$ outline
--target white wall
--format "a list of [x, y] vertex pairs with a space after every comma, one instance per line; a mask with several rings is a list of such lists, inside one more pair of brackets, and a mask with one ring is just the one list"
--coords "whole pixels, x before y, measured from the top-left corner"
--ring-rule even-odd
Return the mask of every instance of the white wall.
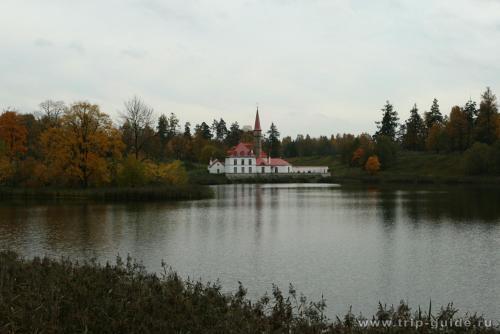
[[213, 165], [208, 167], [208, 169], [209, 173], [214, 174], [223, 174], [225, 171], [224, 165], [222, 163], [218, 162], [214, 164]]
[[329, 173], [329, 168], [326, 166], [294, 166], [292, 170], [293, 170], [293, 173], [297, 173], [316, 174], [324, 174]]
[[256, 159], [253, 157], [227, 157], [225, 160], [225, 172], [228, 174], [232, 174], [236, 173], [239, 174], [256, 173]]

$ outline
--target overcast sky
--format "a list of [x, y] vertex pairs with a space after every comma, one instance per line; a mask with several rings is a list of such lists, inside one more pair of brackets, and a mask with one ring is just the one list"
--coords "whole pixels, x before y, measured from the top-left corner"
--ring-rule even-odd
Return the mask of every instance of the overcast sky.
[[252, 124], [257, 102], [260, 106], [262, 126], [267, 128], [273, 120], [283, 135], [310, 134], [316, 135], [343, 132], [373, 132], [385, 99], [391, 100], [402, 118], [406, 118], [413, 103], [417, 103], [422, 112], [428, 109], [434, 97], [438, 98], [443, 112], [448, 113], [452, 105], [463, 104], [470, 97], [477, 100], [487, 85], [500, 94], [500, 0], [203, 0], [0, 0], [0, 109], [11, 105], [24, 112], [33, 112], [42, 100], [50, 98], [70, 102], [84, 99], [96, 103], [116, 120], [125, 100], [137, 94], [154, 108], [157, 114], [175, 112], [181, 120], [196, 123], [222, 117], [228, 122], [238, 121], [241, 125]]

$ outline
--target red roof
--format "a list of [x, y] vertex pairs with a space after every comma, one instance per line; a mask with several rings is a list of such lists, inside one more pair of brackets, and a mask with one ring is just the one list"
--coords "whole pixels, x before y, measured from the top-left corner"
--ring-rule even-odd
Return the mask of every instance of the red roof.
[[254, 155], [253, 148], [253, 144], [251, 143], [246, 143], [240, 142], [240, 143], [228, 151], [228, 155], [233, 157], [236, 156], [252, 156]]
[[257, 158], [256, 161], [256, 165], [259, 166], [273, 166], [271, 167], [278, 166], [290, 166], [290, 164], [285, 160], [278, 158], [271, 158], [270, 160], [270, 164], [268, 158]]
[[261, 131], [260, 121], [258, 107], [257, 109], [256, 118], [255, 120], [254, 131]]

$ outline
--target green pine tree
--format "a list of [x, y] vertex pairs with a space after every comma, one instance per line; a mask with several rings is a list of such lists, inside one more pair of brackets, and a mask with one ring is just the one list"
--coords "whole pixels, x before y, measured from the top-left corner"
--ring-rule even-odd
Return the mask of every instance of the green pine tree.
[[276, 124], [272, 123], [269, 130], [267, 132], [268, 136], [267, 140], [267, 144], [269, 153], [272, 157], [275, 157], [280, 156], [280, 138], [279, 140], [280, 135], [279, 131], [277, 129]]
[[403, 148], [410, 150], [421, 150], [424, 148], [425, 144], [426, 130], [424, 122], [418, 111], [416, 103], [411, 110], [409, 119], [405, 123], [405, 132], [403, 135]]
[[430, 130], [434, 124], [443, 124], [444, 120], [439, 107], [438, 100], [435, 98], [433, 101], [432, 105], [429, 112], [424, 113], [425, 123], [427, 130]]
[[398, 125], [399, 118], [398, 117], [397, 111], [395, 111], [392, 104], [391, 105], [389, 101], [385, 101], [387, 102], [382, 110], [383, 114], [383, 118], [380, 122], [376, 122], [378, 130], [375, 134], [375, 137], [380, 136], [385, 136], [389, 138], [394, 141], [396, 136], [396, 132]]

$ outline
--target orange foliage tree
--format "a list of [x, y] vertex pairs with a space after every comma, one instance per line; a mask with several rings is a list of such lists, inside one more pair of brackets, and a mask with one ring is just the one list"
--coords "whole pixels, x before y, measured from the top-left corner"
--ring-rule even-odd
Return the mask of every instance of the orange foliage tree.
[[21, 153], [25, 153], [27, 149], [26, 145], [28, 132], [22, 121], [22, 117], [16, 112], [12, 111], [4, 111], [0, 116], [0, 140], [4, 143], [5, 149], [5, 153], [11, 161], [17, 156]]
[[85, 102], [80, 102], [72, 105], [62, 117], [60, 126], [50, 128], [43, 133], [40, 140], [46, 161], [48, 178], [57, 180], [63, 177], [65, 182], [77, 182], [83, 187], [87, 187], [91, 184], [100, 184], [109, 182], [116, 162], [121, 158], [121, 153], [124, 147], [120, 134], [113, 126], [109, 116], [101, 112], [98, 106]]
[[377, 156], [375, 155], [369, 157], [365, 165], [365, 170], [369, 172], [372, 175], [376, 174], [380, 169], [381, 165]]
[[361, 148], [356, 149], [353, 154], [352, 156], [351, 163], [353, 165], [359, 165], [361, 160], [365, 153], [365, 151], [364, 149], [360, 147]]

